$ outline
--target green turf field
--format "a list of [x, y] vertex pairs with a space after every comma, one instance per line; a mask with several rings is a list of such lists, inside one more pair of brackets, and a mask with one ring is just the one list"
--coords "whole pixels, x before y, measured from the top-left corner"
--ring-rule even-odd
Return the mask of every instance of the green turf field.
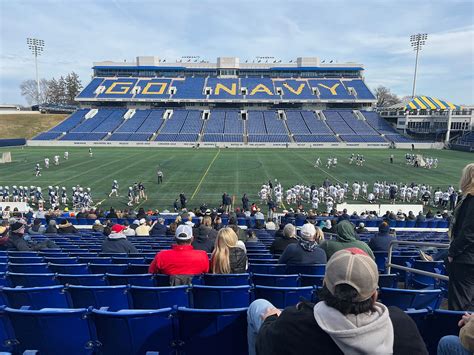
[[[344, 149], [223, 149], [151, 148], [93, 148], [93, 158], [88, 157], [88, 148], [38, 147], [0, 149], [0, 151], [12, 151], [12, 164], [0, 165], [0, 185], [33, 185], [45, 188], [49, 185], [67, 186], [70, 197], [70, 188], [77, 184], [92, 188], [94, 203], [100, 202], [105, 207], [126, 208], [126, 189], [136, 181], [142, 181], [147, 189], [148, 201], [142, 202], [140, 206], [160, 209], [171, 208], [175, 198], [182, 192], [187, 196], [189, 207], [196, 207], [204, 202], [212, 206], [218, 205], [223, 191], [235, 196], [239, 205], [242, 193], [247, 193], [252, 201], [257, 200], [257, 193], [262, 183], [277, 178], [285, 189], [299, 183], [320, 185], [326, 176], [332, 181], [368, 181], [369, 187], [376, 180], [423, 183], [436, 187], [445, 187], [451, 184], [457, 187], [462, 168], [468, 163], [474, 161], [471, 153], [441, 150], [419, 151], [425, 155], [439, 158], [439, 168], [431, 170], [406, 166], [404, 160], [405, 150]], [[348, 158], [351, 153], [363, 154], [366, 160], [364, 168], [348, 164]], [[120, 197], [107, 198], [114, 178], [120, 183]], [[339, 164], [336, 168], [326, 172], [326, 160], [327, 156], [337, 156]], [[164, 182], [161, 186], [156, 184], [156, 172], [159, 165], [164, 174]], [[34, 177], [34, 166], [38, 161], [43, 169], [41, 177]], [[61, 156], [61, 163], [59, 167], [52, 165], [52, 157], [57, 154]], [[52, 167], [44, 169], [44, 157], [50, 157]], [[318, 155], [322, 161], [322, 170], [313, 166]], [[68, 161], [63, 161], [63, 153], [67, 149], [70, 157]], [[395, 164], [389, 164], [389, 154], [395, 154]]]

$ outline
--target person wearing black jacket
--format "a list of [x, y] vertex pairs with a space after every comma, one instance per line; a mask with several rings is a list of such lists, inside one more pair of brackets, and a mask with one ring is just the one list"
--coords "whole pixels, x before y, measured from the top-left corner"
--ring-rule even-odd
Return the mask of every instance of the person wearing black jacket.
[[290, 223], [289, 223], [284, 226], [283, 231], [283, 236], [275, 239], [271, 245], [270, 248], [270, 252], [274, 255], [281, 255], [289, 244], [297, 243], [298, 241], [296, 238], [296, 228]]
[[161, 217], [157, 219], [156, 223], [154, 223], [150, 231], [150, 236], [153, 237], [158, 237], [165, 236], [167, 231], [167, 227], [164, 224], [165, 220]]
[[235, 232], [230, 228], [223, 228], [219, 230], [216, 241], [214, 250], [212, 254], [210, 264], [212, 273], [219, 274], [244, 273], [247, 269], [247, 265], [248, 261], [245, 250], [239, 246], [239, 242], [242, 246], [244, 244], [239, 241]]
[[375, 262], [363, 251], [357, 248], [350, 248], [336, 252], [329, 261], [326, 269], [325, 284], [319, 295], [320, 302], [313, 304], [305, 301], [280, 311], [267, 301], [260, 299], [252, 302], [248, 310], [248, 335], [249, 355], [274, 355], [363, 354], [428, 354], [425, 344], [414, 321], [397, 307], [389, 307], [377, 302], [378, 272]]
[[464, 169], [460, 183], [460, 187], [462, 192], [462, 198], [454, 210], [449, 233], [451, 241], [448, 254], [449, 285], [448, 296], [448, 307], [450, 310], [465, 311], [474, 311], [474, 163], [470, 163]]
[[10, 232], [7, 240], [5, 240], [1, 247], [3, 250], [24, 251], [36, 251], [50, 248], [55, 249], [59, 247], [51, 240], [46, 240], [39, 243], [33, 243], [29, 244], [24, 238], [25, 230], [25, 224], [20, 221], [18, 221], [10, 225]]
[[194, 239], [192, 243], [194, 249], [207, 251], [205, 252], [212, 253], [217, 235], [217, 231], [212, 228], [212, 221], [210, 216], [204, 216], [201, 223], [198, 228], [193, 228], [193, 233]]
[[126, 227], [116, 224], [111, 227], [111, 233], [107, 236], [103, 242], [101, 251], [104, 253], [138, 253], [138, 251], [134, 245], [129, 241], [128, 241], [126, 236], [122, 232]]

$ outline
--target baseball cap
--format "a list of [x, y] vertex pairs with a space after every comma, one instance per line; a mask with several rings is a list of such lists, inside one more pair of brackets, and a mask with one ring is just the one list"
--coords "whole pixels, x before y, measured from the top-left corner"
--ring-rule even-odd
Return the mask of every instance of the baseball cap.
[[177, 229], [176, 230], [175, 235], [176, 239], [181, 240], [189, 240], [193, 237], [192, 228], [191, 226], [187, 225], [179, 225]]
[[127, 228], [126, 227], [122, 225], [118, 224], [114, 224], [111, 229], [114, 233], [119, 233], [123, 231], [123, 230]]
[[312, 237], [315, 236], [316, 232], [315, 226], [314, 225], [310, 223], [307, 223], [303, 225], [300, 231], [301, 236], [303, 239], [307, 239]]
[[370, 298], [377, 289], [378, 285], [378, 271], [377, 266], [371, 257], [362, 250], [357, 248], [347, 248], [339, 251], [332, 255], [326, 266], [326, 271], [324, 281], [326, 286], [330, 293], [334, 295], [336, 285], [345, 284], [352, 286], [356, 290], [359, 295], [355, 300], [361, 302]]
[[146, 223], [146, 222], [145, 218], [141, 218], [139, 221], [140, 226], [141, 225]]

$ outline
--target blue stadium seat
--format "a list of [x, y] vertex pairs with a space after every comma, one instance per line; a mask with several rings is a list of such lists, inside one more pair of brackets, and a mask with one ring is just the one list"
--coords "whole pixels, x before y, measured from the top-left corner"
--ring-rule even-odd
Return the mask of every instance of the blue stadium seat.
[[286, 265], [284, 264], [254, 264], [250, 263], [249, 266], [249, 272], [263, 274], [285, 274], [286, 272]]
[[189, 307], [189, 287], [185, 285], [183, 286], [153, 287], [131, 286], [130, 289], [130, 293], [133, 304], [133, 308], [138, 309], [156, 309], [176, 306], [183, 307]]
[[192, 287], [193, 302], [192, 304], [194, 308], [208, 309], [248, 307], [252, 299], [251, 289], [250, 286], [208, 286], [196, 285]]
[[36, 310], [44, 308], [71, 308], [72, 303], [68, 295], [64, 291], [63, 286], [59, 285], [58, 286], [38, 287], [28, 288], [24, 287], [10, 288], [5, 287], [0, 291], [5, 295], [8, 302], [8, 306], [12, 308], [20, 308], [23, 306], [28, 306], [32, 309]]
[[48, 264], [49, 268], [52, 272], [64, 274], [90, 274], [88, 264]]
[[441, 290], [414, 290], [391, 288], [385, 288], [381, 288], [379, 297], [382, 303], [388, 306], [397, 306], [403, 310], [412, 309], [420, 309], [429, 307], [433, 309], [437, 308], [439, 304], [441, 296]]
[[12, 287], [22, 286], [25, 287], [40, 287], [58, 285], [58, 281], [55, 278], [55, 273], [36, 274], [22, 273], [18, 273], [8, 272], [6, 275], [9, 282]]
[[244, 273], [240, 274], [203, 274], [203, 284], [209, 286], [231, 286], [244, 285], [248, 285], [250, 276], [248, 273]]
[[[420, 288], [434, 287], [438, 284], [438, 280], [433, 277], [423, 275], [414, 273], [407, 273], [407, 283], [410, 287], [419, 289]], [[413, 268], [420, 270], [436, 273], [440, 274], [443, 269], [444, 271], [444, 261], [431, 261], [415, 260], [413, 264]]]
[[43, 263], [44, 261], [42, 257], [38, 256], [28, 256], [24, 257], [16, 256], [9, 256], [9, 260], [8, 261], [13, 264], [36, 264]]
[[13, 352], [15, 343], [15, 338], [14, 331], [12, 327], [11, 323], [5, 312], [4, 307], [0, 307], [0, 353], [4, 353], [9, 354]]
[[47, 273], [51, 271], [48, 268], [48, 264], [46, 263], [39, 263], [21, 264], [9, 263], [8, 266], [8, 270], [9, 272], [18, 273]]
[[396, 288], [397, 286], [398, 278], [398, 274], [380, 274], [379, 276], [379, 280], [378, 284], [380, 288], [381, 287]]
[[256, 274], [252, 274], [252, 284], [262, 286], [285, 287], [299, 287], [299, 275], [284, 275], [262, 274], [258, 274], [254, 273]]
[[99, 351], [104, 354], [115, 354], [119, 355], [138, 354], [146, 354], [148, 351], [163, 354], [170, 354], [174, 353], [174, 347], [173, 320], [171, 316], [171, 307], [157, 310], [124, 310], [116, 312], [112, 312], [100, 310], [93, 310], [93, 316], [96, 329], [98, 341], [102, 344]]
[[95, 332], [90, 317], [86, 309], [56, 309], [34, 310], [25, 310], [6, 308], [5, 311], [12, 324], [17, 342], [15, 346], [16, 351], [22, 353], [27, 350], [37, 350], [41, 354], [66, 354], [71, 355], [94, 354], [97, 345]]
[[207, 355], [219, 355], [223, 354], [223, 348], [226, 355], [245, 355], [248, 353], [247, 336], [247, 308], [223, 309], [200, 309], [178, 308], [178, 336], [179, 352], [183, 354], [195, 354], [205, 349], [203, 353]]
[[108, 273], [115, 274], [123, 274], [127, 272], [128, 268], [128, 264], [89, 264], [89, 269], [91, 273], [96, 274], [104, 274]]
[[0, 287], [7, 286], [11, 285], [10, 284], [5, 272], [1, 272], [0, 275]]
[[107, 280], [110, 285], [125, 285], [146, 286], [151, 287], [155, 286], [155, 282], [154, 275], [150, 274], [106, 274]]
[[303, 274], [316, 275], [320, 275], [325, 274], [326, 265], [324, 264], [314, 264], [310, 265], [287, 265], [286, 270], [286, 274]]
[[255, 299], [265, 299], [272, 303], [276, 307], [282, 309], [289, 306], [295, 305], [300, 302], [302, 298], [312, 302], [313, 298], [313, 295], [315, 288], [311, 286], [303, 287], [277, 287], [259, 286], [255, 286]]
[[300, 283], [301, 287], [310, 286], [314, 286], [321, 287], [325, 276], [323, 275], [315, 275], [301, 274], [300, 277]]
[[61, 284], [66, 285], [70, 285], [93, 286], [107, 286], [108, 284], [105, 274], [81, 274], [77, 275], [73, 274], [57, 274], [56, 277]]
[[[132, 274], [144, 274], [148, 273], [149, 265], [143, 264], [130, 264], [126, 270], [125, 269], [125, 273]], [[120, 272], [115, 272], [111, 271], [110, 273], [114, 273], [118, 274]]]
[[44, 256], [43, 258], [45, 262], [55, 264], [77, 264], [78, 262], [76, 257], [72, 257], [64, 256], [60, 257], [56, 256]]
[[430, 354], [436, 354], [436, 351], [438, 343], [441, 338], [446, 335], [459, 335], [459, 329], [458, 323], [459, 321], [465, 313], [464, 311], [451, 311], [447, 310], [435, 309], [433, 313], [429, 318], [429, 322], [426, 328], [422, 328], [420, 331], [428, 346], [428, 350], [430, 351]]
[[84, 263], [103, 264], [112, 264], [112, 258], [110, 257], [87, 256], [86, 256], [79, 256], [78, 259], [78, 263]]
[[109, 307], [109, 310], [114, 311], [131, 308], [131, 301], [129, 297], [129, 291], [127, 286], [83, 286], [69, 285], [66, 289], [71, 296], [72, 301], [75, 308], [84, 308], [93, 307], [97, 309], [101, 307]]

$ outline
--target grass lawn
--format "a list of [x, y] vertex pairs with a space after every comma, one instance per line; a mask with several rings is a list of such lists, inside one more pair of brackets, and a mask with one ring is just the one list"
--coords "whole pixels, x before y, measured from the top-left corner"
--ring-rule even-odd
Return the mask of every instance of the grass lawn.
[[[285, 190], [298, 183], [319, 185], [326, 177], [333, 181], [367, 181], [371, 190], [373, 181], [380, 180], [424, 184], [444, 188], [451, 184], [457, 187], [462, 168], [468, 163], [474, 161], [471, 153], [441, 150], [419, 151], [425, 155], [439, 158], [439, 168], [430, 170], [406, 166], [404, 157], [406, 150], [345, 149], [198, 149], [176, 148], [93, 148], [93, 158], [88, 157], [88, 148], [74, 147], [30, 147], [4, 149], [0, 151], [12, 151], [12, 164], [0, 165], [0, 185], [33, 185], [45, 188], [49, 185], [66, 186], [70, 195], [72, 186], [79, 184], [84, 187], [91, 187], [94, 203], [100, 202], [105, 207], [126, 208], [126, 189], [136, 181], [142, 181], [147, 189], [148, 199], [139, 205], [148, 208], [170, 209], [178, 193], [185, 192], [190, 207], [196, 207], [204, 202], [211, 206], [220, 204], [222, 192], [226, 192], [236, 196], [237, 205], [243, 193], [247, 193], [252, 201], [256, 201], [261, 184], [269, 180], [279, 179]], [[348, 164], [348, 158], [351, 153], [363, 154], [366, 160], [364, 168]], [[107, 198], [113, 179], [118, 180], [120, 187], [120, 197]], [[327, 156], [337, 156], [339, 165], [327, 172], [325, 165]], [[164, 174], [164, 182], [161, 186], [155, 182], [158, 165]], [[43, 169], [41, 177], [34, 177], [34, 166], [38, 161]], [[59, 167], [52, 165], [52, 157], [57, 154], [61, 156], [61, 163]], [[322, 169], [314, 168], [314, 162], [319, 155], [322, 161]], [[44, 170], [44, 157], [50, 157], [51, 167]], [[68, 161], [63, 161], [63, 153], [67, 148], [70, 157]], [[395, 154], [395, 164], [389, 164], [389, 154]]]
[[67, 117], [67, 114], [42, 114], [33, 113], [29, 114], [10, 114], [0, 115], [0, 138], [24, 138], [29, 139], [42, 132], [44, 132], [55, 126]]

